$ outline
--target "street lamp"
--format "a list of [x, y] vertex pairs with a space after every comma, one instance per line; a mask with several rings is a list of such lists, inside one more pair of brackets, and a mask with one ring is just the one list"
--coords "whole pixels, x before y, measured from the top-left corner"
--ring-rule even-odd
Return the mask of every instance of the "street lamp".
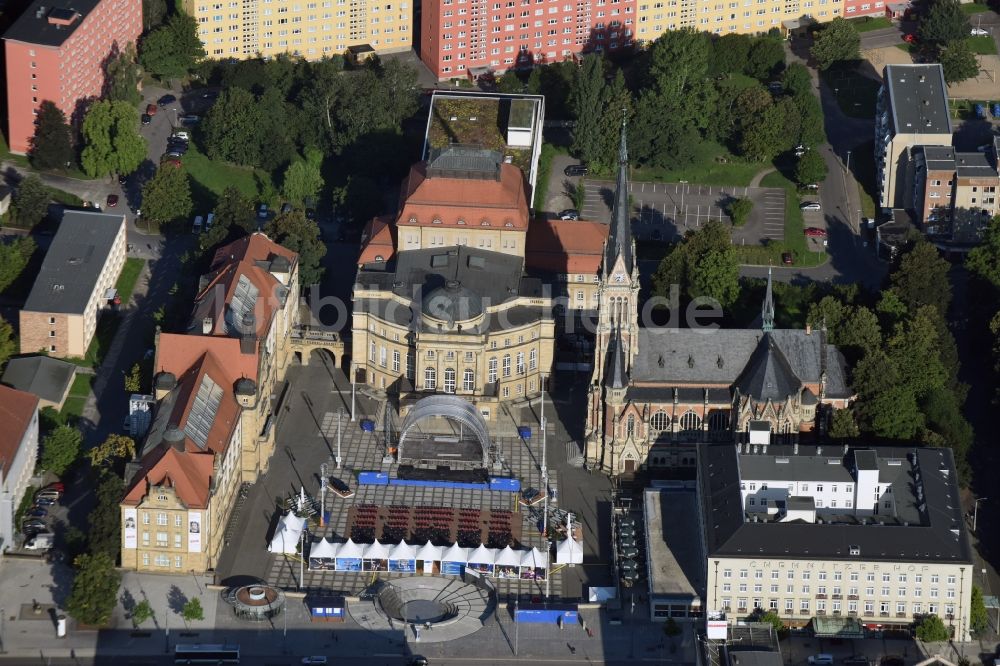
[[355, 411], [356, 377], [356, 373], [353, 361], [350, 366], [351, 376], [351, 422], [355, 422]]
[[342, 464], [341, 449], [342, 430], [341, 426], [342, 424], [343, 410], [339, 409], [337, 415], [337, 454], [335, 460], [337, 469], [340, 469]]
[[977, 527], [978, 509], [978, 505], [980, 501], [986, 500], [990, 499], [987, 497], [975, 498], [974, 505], [973, 533], [975, 533]]

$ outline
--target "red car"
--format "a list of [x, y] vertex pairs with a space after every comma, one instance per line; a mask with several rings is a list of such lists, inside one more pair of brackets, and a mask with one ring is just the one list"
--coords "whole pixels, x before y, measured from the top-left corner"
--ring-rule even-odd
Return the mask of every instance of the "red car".
[[807, 227], [804, 232], [806, 237], [816, 237], [821, 238], [827, 236], [827, 232], [822, 229], [814, 227]]
[[106, 204], [108, 208], [112, 208], [117, 206], [119, 199], [118, 195], [114, 194], [109, 194], [106, 200]]
[[146, 114], [150, 116], [155, 116], [158, 108], [156, 104], [148, 104], [146, 108]]
[[904, 42], [908, 43], [909, 44], [915, 44], [917, 41], [916, 35], [911, 33], [912, 34], [906, 34], [903, 38]]
[[49, 484], [42, 489], [47, 490], [55, 490], [60, 493], [65, 492], [65, 487], [63, 482], [58, 482], [58, 481]]
[[782, 263], [785, 265], [793, 265], [793, 255], [789, 252], [783, 252], [782, 255]]

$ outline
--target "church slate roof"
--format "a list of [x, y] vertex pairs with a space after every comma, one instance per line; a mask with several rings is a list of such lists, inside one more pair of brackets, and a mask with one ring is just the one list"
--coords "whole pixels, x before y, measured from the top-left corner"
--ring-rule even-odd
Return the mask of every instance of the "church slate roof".
[[[639, 328], [638, 351], [631, 369], [631, 379], [634, 384], [708, 385], [731, 386], [741, 377], [764, 336], [763, 331], [752, 329], [721, 329], [707, 330], [668, 328]], [[808, 332], [796, 329], [774, 329], [769, 335], [786, 360], [791, 373], [803, 383], [818, 383], [824, 368], [827, 373], [827, 397], [848, 397], [852, 394], [846, 383], [845, 361], [835, 346], [826, 344], [822, 331]]]
[[744, 371], [736, 382], [736, 386], [743, 395], [750, 396], [759, 401], [783, 401], [789, 396], [797, 394], [801, 388], [802, 383], [792, 370], [786, 358], [769, 333], [765, 333], [751, 357]]
[[612, 335], [610, 347], [608, 354], [608, 365], [605, 375], [605, 382], [607, 386], [613, 389], [621, 389], [627, 387], [629, 382], [626, 371], [626, 365], [625, 354], [621, 336], [620, 330], [616, 329]]
[[625, 271], [631, 275], [633, 268], [633, 243], [631, 229], [631, 208], [629, 199], [627, 145], [625, 127], [623, 122], [620, 142], [619, 165], [611, 219], [610, 235], [607, 242], [604, 265], [604, 270], [607, 275], [612, 269], [620, 255], [622, 258]]

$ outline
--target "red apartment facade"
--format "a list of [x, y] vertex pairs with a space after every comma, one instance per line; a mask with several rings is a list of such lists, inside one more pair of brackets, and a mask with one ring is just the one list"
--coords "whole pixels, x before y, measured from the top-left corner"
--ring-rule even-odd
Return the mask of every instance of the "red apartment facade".
[[70, 119], [74, 118], [79, 101], [100, 96], [104, 85], [104, 63], [108, 57], [137, 41], [142, 31], [142, 0], [35, 0], [4, 35], [8, 109], [8, 142], [12, 152], [23, 154], [28, 151], [38, 107], [45, 99], [54, 102]]
[[488, 72], [500, 73], [513, 68], [562, 61], [588, 51], [615, 51], [633, 43], [636, 8], [636, 0], [423, 0], [419, 52], [422, 60], [440, 80], [479, 74]]
[[[886, 15], [886, 3], [882, 0], [844, 0], [844, 8], [842, 16], [845, 18], [851, 18], [865, 16], [882, 16]], [[890, 3], [893, 4], [906, 4], [904, 3]]]

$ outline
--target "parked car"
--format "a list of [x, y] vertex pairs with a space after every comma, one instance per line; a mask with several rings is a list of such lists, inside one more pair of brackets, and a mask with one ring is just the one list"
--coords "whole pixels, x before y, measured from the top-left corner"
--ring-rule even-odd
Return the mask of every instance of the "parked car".
[[619, 543], [619, 547], [624, 550], [624, 549], [633, 548], [637, 546], [636, 541], [634, 535], [629, 537], [624, 537], [620, 538]]
[[1000, 118], [1000, 103], [992, 103], [991, 108], [991, 112], [994, 118]]
[[188, 142], [176, 141], [178, 142], [168, 142], [168, 153], [175, 153], [180, 156], [184, 155], [188, 150]]
[[286, 202], [282, 205], [281, 210], [281, 214], [286, 214], [292, 212], [293, 208], [292, 204], [288, 202]]
[[827, 653], [821, 653], [819, 654], [808, 656], [808, 663], [818, 666], [832, 666], [834, 662], [834, 659], [832, 655]]
[[36, 527], [22, 527], [22, 533], [25, 539], [30, 539], [42, 534], [50, 534], [46, 526], [39, 527], [35, 526]]
[[783, 265], [793, 265], [793, 255], [789, 252], [784, 252], [781, 257]]
[[619, 566], [622, 571], [633, 571], [637, 570], [638, 566], [635, 560], [631, 559], [626, 559], [621, 562]]
[[106, 200], [106, 204], [108, 208], [112, 208], [117, 206], [120, 197], [116, 194], [109, 194]]
[[315, 656], [303, 657], [300, 664], [307, 665], [324, 665], [328, 663], [327, 657], [319, 655], [320, 656]]
[[198, 115], [191, 114], [185, 115], [179, 118], [181, 124], [188, 125], [192, 125], [197, 123], [200, 121], [200, 117]]
[[976, 103], [974, 108], [975, 110], [975, 114], [977, 119], [986, 119], [986, 110], [984, 105], [980, 103]]
[[821, 205], [817, 202], [804, 202], [800, 205], [800, 209], [804, 211], [817, 211], [821, 210]]
[[25, 542], [24, 547], [27, 550], [46, 550], [51, 548], [53, 544], [53, 535], [46, 532], [37, 534], [30, 538]]
[[579, 212], [574, 209], [567, 209], [560, 211], [559, 216], [561, 220], [579, 220]]
[[174, 129], [171, 134], [171, 139], [175, 138], [186, 142], [190, 140], [190, 136], [187, 130], [179, 129]]
[[636, 533], [634, 526], [621, 526], [619, 530], [619, 536], [624, 539], [627, 538], [634, 538]]
[[39, 496], [35, 498], [35, 505], [40, 506], [51, 506], [57, 503], [57, 499], [50, 496]]
[[141, 124], [144, 125], [149, 125], [151, 121], [151, 115], [146, 113], [141, 114]]
[[773, 93], [781, 93], [783, 90], [783, 84], [779, 81], [772, 81], [768, 83], [768, 89]]
[[126, 175], [119, 174], [118, 179], [119, 185], [120, 185], [124, 186], [127, 182], [127, 180], [128, 176]]
[[804, 232], [807, 237], [815, 237], [819, 238], [828, 236], [825, 230], [815, 227], [807, 227]]
[[146, 114], [151, 117], [156, 115], [158, 108], [156, 104], [147, 104], [146, 110]]
[[987, 30], [979, 28], [972, 28], [970, 32], [971, 36], [982, 36], [990, 34]]
[[22, 530], [37, 529], [46, 529], [47, 527], [46, 522], [38, 518], [28, 518], [22, 521]]
[[582, 164], [576, 164], [574, 165], [570, 165], [565, 168], [564, 174], [569, 177], [576, 177], [583, 176], [587, 175], [588, 171], [587, 167]]
[[40, 506], [37, 505], [32, 507], [27, 511], [26, 515], [31, 518], [45, 519], [48, 515], [48, 510]]
[[166, 94], [160, 98], [157, 102], [159, 107], [164, 107], [171, 104], [176, 103], [177, 99], [174, 95], [170, 94]]
[[258, 218], [262, 220], [267, 219], [268, 213], [268, 207], [266, 203], [260, 203], [257, 214]]
[[53, 488], [46, 488], [37, 492], [35, 496], [36, 501], [40, 499], [50, 499], [54, 501], [58, 501], [61, 496], [61, 492]]
[[65, 487], [64, 483], [60, 481], [56, 481], [49, 484], [45, 486], [42, 490], [53, 490], [59, 493], [65, 492]]

